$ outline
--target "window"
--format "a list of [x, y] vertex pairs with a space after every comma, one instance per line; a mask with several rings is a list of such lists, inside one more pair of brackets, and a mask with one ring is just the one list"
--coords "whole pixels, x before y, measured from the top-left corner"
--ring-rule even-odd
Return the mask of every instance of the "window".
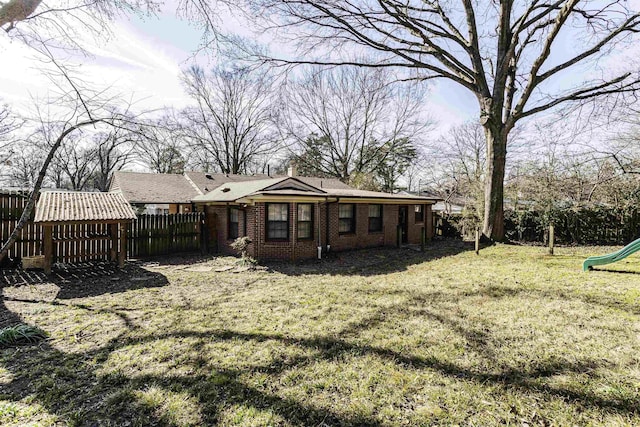
[[228, 239], [235, 239], [239, 237], [239, 208], [229, 208], [228, 213]]
[[355, 204], [339, 204], [339, 233], [342, 234], [355, 233], [356, 228], [355, 225]]
[[289, 236], [289, 205], [285, 203], [274, 203], [270, 204], [267, 204], [266, 208], [267, 212], [266, 235], [266, 240], [288, 240]]
[[313, 239], [313, 204], [297, 204], [297, 233], [298, 239]]
[[415, 210], [415, 222], [417, 223], [424, 222], [424, 210], [423, 212], [424, 206], [422, 205], [415, 205], [414, 212]]
[[375, 205], [369, 205], [369, 211], [368, 215], [369, 225], [368, 223], [369, 228], [369, 232], [378, 232], [382, 231], [382, 224], [383, 226], [382, 217], [382, 211], [383, 213], [382, 205], [377, 204]]

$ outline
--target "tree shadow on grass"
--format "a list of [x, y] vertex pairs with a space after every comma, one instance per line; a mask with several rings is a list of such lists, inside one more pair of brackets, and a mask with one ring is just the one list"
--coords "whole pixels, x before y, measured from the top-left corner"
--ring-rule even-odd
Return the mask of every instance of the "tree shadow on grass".
[[167, 285], [169, 280], [163, 275], [156, 272], [152, 272], [132, 263], [128, 263], [121, 269], [112, 263], [97, 262], [77, 264], [54, 269], [51, 275], [46, 275], [43, 271], [14, 269], [0, 269], [0, 288], [12, 287], [12, 297], [28, 299], [29, 288], [35, 286], [43, 287], [50, 286], [47, 300], [81, 298], [108, 294], [119, 293], [137, 289], [160, 287]]
[[372, 276], [404, 271], [410, 266], [443, 258], [474, 250], [473, 243], [454, 239], [447, 239], [428, 243], [423, 253], [415, 248], [404, 247], [400, 248], [384, 247], [361, 249], [330, 253], [322, 259], [302, 260], [296, 262], [286, 261], [266, 261], [260, 263], [272, 270], [289, 276], [308, 275], [319, 275]]
[[[362, 337], [363, 333], [380, 325], [391, 314], [398, 314], [407, 320], [417, 317], [430, 319], [441, 324], [466, 341], [468, 350], [490, 361], [494, 360], [493, 346], [501, 342], [480, 326], [468, 326], [438, 302], [443, 296], [436, 291], [433, 295], [411, 295], [395, 305], [380, 308], [354, 322], [349, 322], [338, 333], [307, 336], [290, 336], [285, 333], [245, 332], [228, 329], [216, 329], [198, 332], [188, 330], [140, 335], [141, 330], [127, 320], [126, 314], [113, 310], [122, 320], [124, 332], [97, 348], [82, 352], [66, 353], [45, 342], [39, 345], [3, 350], [1, 356], [11, 379], [2, 383], [1, 399], [14, 401], [30, 398], [51, 413], [80, 425], [142, 425], [171, 426], [179, 423], [168, 412], [140, 400], [139, 394], [153, 386], [169, 393], [185, 393], [197, 402], [200, 424], [213, 425], [221, 423], [222, 411], [235, 405], [275, 414], [293, 425], [322, 425], [379, 426], [385, 424], [375, 416], [345, 413], [331, 407], [319, 407], [303, 400], [276, 394], [271, 387], [261, 387], [246, 380], [247, 375], [262, 374], [274, 377], [320, 362], [339, 363], [350, 358], [374, 356], [401, 369], [433, 371], [452, 380], [482, 385], [497, 386], [501, 393], [508, 394], [515, 391], [539, 396], [540, 401], [556, 397], [578, 408], [591, 408], [628, 416], [640, 416], [640, 398], [604, 397], [588, 390], [583, 391], [546, 383], [546, 379], [560, 374], [597, 376], [597, 370], [609, 367], [606, 361], [565, 359], [551, 357], [521, 369], [493, 363], [490, 370], [458, 364], [435, 356], [423, 356], [367, 343]], [[170, 339], [195, 341], [188, 350], [192, 356], [185, 364], [190, 373], [141, 374], [128, 376], [117, 371], [105, 373], [100, 370], [113, 354], [132, 346], [143, 346]], [[240, 368], [217, 366], [202, 355], [204, 345], [225, 342], [267, 343], [274, 342], [305, 351], [293, 357], [273, 357], [269, 362], [254, 364]], [[473, 295], [449, 294], [449, 303]], [[15, 319], [20, 317], [1, 305], [0, 309]], [[510, 292], [493, 292], [496, 299], [509, 294]]]
[[592, 268], [593, 273], [594, 272], [603, 272], [614, 273], [623, 274], [640, 275], [640, 271], [623, 270], [619, 270], [604, 268]]
[[[292, 425], [325, 425], [378, 426], [384, 424], [373, 415], [352, 415], [292, 398], [278, 395], [246, 382], [245, 375], [258, 373], [275, 376], [322, 361], [332, 363], [346, 358], [376, 356], [402, 369], [434, 371], [451, 379], [483, 385], [488, 384], [539, 396], [544, 400], [551, 396], [560, 398], [573, 405], [604, 410], [627, 416], [640, 414], [640, 399], [606, 398], [589, 391], [580, 391], [544, 383], [546, 378], [561, 374], [581, 374], [594, 375], [597, 369], [606, 367], [603, 361], [549, 358], [525, 369], [494, 365], [490, 371], [468, 367], [435, 357], [425, 357], [365, 343], [358, 339], [361, 333], [380, 324], [390, 312], [412, 313], [410, 317], [427, 317], [439, 322], [467, 340], [469, 350], [491, 359], [493, 354], [488, 347], [492, 337], [485, 331], [479, 335], [475, 329], [470, 329], [449, 313], [436, 307], [420, 307], [421, 298], [409, 298], [402, 303], [372, 314], [348, 325], [337, 335], [319, 335], [307, 337], [289, 336], [281, 333], [243, 332], [225, 329], [196, 332], [187, 330], [162, 334], [132, 335], [127, 333], [136, 326], [128, 325], [125, 332], [97, 349], [80, 353], [65, 353], [47, 344], [3, 351], [4, 366], [11, 374], [11, 381], [3, 386], [2, 397], [15, 402], [29, 397], [52, 413], [73, 421], [78, 425], [94, 425], [102, 421], [115, 425], [132, 424], [166, 426], [177, 425], [171, 414], [140, 402], [138, 393], [154, 386], [169, 392], [186, 393], [198, 402], [202, 424], [213, 425], [220, 422], [221, 410], [236, 405], [276, 414]], [[98, 374], [100, 367], [116, 352], [127, 347], [149, 344], [169, 339], [196, 339], [191, 348], [194, 358], [187, 363], [192, 368], [189, 374], [141, 374], [130, 377], [117, 373]], [[268, 363], [251, 365], [241, 369], [212, 366], [201, 354], [202, 347], [206, 344], [232, 341], [263, 343], [276, 341], [286, 346], [307, 350], [305, 354], [289, 358], [275, 358]]]
[[558, 290], [534, 288], [524, 288], [512, 286], [498, 285], [494, 285], [470, 292], [465, 292], [465, 296], [484, 296], [496, 299], [516, 297], [529, 294], [534, 297], [561, 301], [574, 300], [608, 309], [619, 310], [636, 315], [640, 315], [640, 304], [621, 301], [617, 298], [602, 294], [593, 294], [569, 292], [562, 290]]

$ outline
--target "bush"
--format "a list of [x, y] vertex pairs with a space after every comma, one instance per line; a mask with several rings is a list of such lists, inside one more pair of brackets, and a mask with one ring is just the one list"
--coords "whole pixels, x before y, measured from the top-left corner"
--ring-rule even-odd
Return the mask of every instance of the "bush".
[[251, 239], [245, 236], [246, 237], [240, 237], [235, 240], [230, 246], [241, 256], [241, 263], [244, 265], [255, 265], [257, 261], [248, 255], [248, 246], [252, 243]]
[[556, 242], [563, 244], [591, 244], [620, 245], [627, 244], [640, 236], [640, 215], [636, 209], [628, 209], [597, 206], [566, 209], [555, 208], [549, 211], [517, 211], [509, 210], [505, 211], [505, 235], [509, 240], [527, 242], [535, 242], [546, 243], [549, 224], [554, 224]]

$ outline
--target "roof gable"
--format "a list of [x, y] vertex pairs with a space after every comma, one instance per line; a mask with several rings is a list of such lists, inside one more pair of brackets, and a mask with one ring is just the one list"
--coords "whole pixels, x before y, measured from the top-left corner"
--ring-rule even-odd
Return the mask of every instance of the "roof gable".
[[275, 184], [262, 189], [260, 191], [290, 190], [302, 191], [304, 192], [325, 193], [324, 191], [316, 187], [306, 183], [296, 177], [288, 177], [283, 179]]

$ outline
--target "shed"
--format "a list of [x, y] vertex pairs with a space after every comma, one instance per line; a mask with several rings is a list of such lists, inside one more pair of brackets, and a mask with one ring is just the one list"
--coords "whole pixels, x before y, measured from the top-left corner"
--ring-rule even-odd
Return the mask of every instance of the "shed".
[[[44, 242], [45, 272], [50, 273], [54, 257], [54, 240], [53, 229], [57, 226], [71, 226], [99, 224], [108, 227], [108, 242], [101, 250], [108, 250], [109, 260], [113, 262], [117, 260], [119, 266], [123, 268], [127, 250], [127, 224], [136, 219], [136, 214], [124, 197], [119, 193], [77, 192], [68, 192], [53, 191], [42, 193], [37, 203], [34, 222], [43, 226]], [[70, 251], [77, 250], [83, 251], [96, 249], [90, 244], [92, 237], [75, 233], [72, 237], [67, 237], [65, 241], [73, 244], [68, 245]]]

